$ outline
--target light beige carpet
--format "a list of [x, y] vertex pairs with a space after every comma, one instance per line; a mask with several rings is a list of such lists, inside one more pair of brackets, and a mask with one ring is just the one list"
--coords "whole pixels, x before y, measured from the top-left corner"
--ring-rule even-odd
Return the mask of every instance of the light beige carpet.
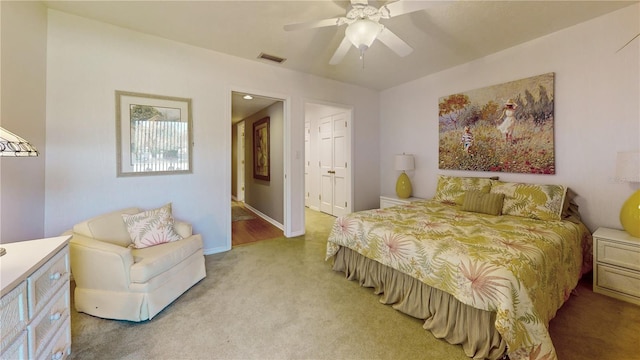
[[[105, 320], [72, 311], [72, 359], [467, 359], [461, 348], [437, 339], [422, 328], [422, 321], [409, 317], [379, 302], [379, 298], [371, 289], [359, 287], [356, 282], [346, 280], [343, 273], [334, 272], [324, 258], [326, 239], [334, 218], [307, 210], [307, 235], [295, 238], [267, 240], [236, 248], [226, 253], [206, 256], [207, 277], [150, 321], [139, 323]], [[552, 338], [561, 359], [638, 359], [640, 308], [592, 293], [585, 287], [561, 309], [551, 325]]]

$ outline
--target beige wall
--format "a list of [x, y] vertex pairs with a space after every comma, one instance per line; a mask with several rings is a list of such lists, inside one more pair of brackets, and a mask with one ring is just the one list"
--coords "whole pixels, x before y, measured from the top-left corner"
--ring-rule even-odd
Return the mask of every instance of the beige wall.
[[[245, 203], [266, 215], [278, 223], [283, 225], [284, 217], [284, 182], [283, 173], [284, 175], [283, 155], [284, 133], [283, 102], [277, 102], [272, 105], [245, 119]], [[270, 117], [270, 180], [266, 181], [253, 178], [253, 124], [265, 117]]]
[[636, 4], [595, 19], [454, 68], [381, 92], [380, 121], [380, 162], [381, 192], [392, 194], [398, 174], [393, 169], [393, 155], [404, 152], [415, 154], [416, 168], [412, 181], [415, 196], [430, 197], [434, 195], [438, 174], [486, 176], [487, 173], [473, 173], [438, 170], [438, 98], [447, 95], [551, 72], [555, 72], [555, 134], [556, 175], [536, 175], [505, 173], [496, 173], [501, 180], [521, 182], [563, 184], [577, 192], [580, 211], [588, 227], [593, 230], [600, 226], [621, 228], [618, 217], [622, 204], [640, 185], [614, 181], [616, 152], [621, 151], [640, 150], [640, 42], [637, 38], [621, 51], [616, 51], [640, 31], [640, 5]]
[[[46, 8], [39, 2], [14, 2], [0, 1], [1, 15], [0, 34], [1, 38], [0, 125], [26, 139], [40, 150], [40, 156], [36, 158], [13, 158], [3, 157], [0, 161], [0, 241], [10, 242], [40, 238], [44, 236], [45, 198], [45, 161], [47, 154], [45, 150], [46, 88], [47, 14]], [[56, 211], [64, 211], [61, 207]]]
[[[285, 127], [285, 167], [291, 176], [291, 216], [295, 231], [303, 231], [303, 165], [300, 155], [304, 153], [304, 102], [311, 99], [349, 105], [354, 107], [354, 210], [376, 207], [380, 192], [392, 192], [396, 177], [391, 165], [393, 153], [415, 152], [417, 169], [413, 180], [415, 195], [432, 197], [437, 173], [437, 97], [452, 93], [549, 72], [556, 72], [556, 137], [558, 174], [554, 177], [500, 174], [504, 180], [565, 183], [580, 193], [578, 200], [590, 228], [602, 225], [619, 227], [617, 216], [621, 202], [638, 186], [613, 181], [615, 152], [639, 148], [639, 41], [635, 41], [622, 51], [614, 52], [639, 31], [639, 4], [461, 66], [378, 93], [373, 91], [181, 44], [54, 11], [48, 13], [39, 2], [2, 2], [1, 6], [1, 124], [32, 141], [44, 154], [37, 159], [0, 160], [0, 235], [2, 242], [56, 235], [89, 216], [125, 206], [153, 207], [172, 199], [178, 216], [193, 221], [197, 231], [203, 233], [207, 252], [225, 251], [230, 245], [230, 213], [228, 207], [231, 188], [230, 123], [230, 90], [239, 88], [258, 93], [272, 91], [290, 98]], [[115, 177], [114, 91], [118, 89], [193, 98], [194, 130], [194, 175], [147, 177], [124, 179]]]
[[[231, 91], [239, 91], [288, 100], [285, 104], [285, 123], [283, 127], [283, 171], [288, 175], [283, 197], [290, 221], [285, 224], [285, 233], [294, 234], [304, 233], [304, 158], [304, 102], [309, 99], [350, 104], [355, 110], [354, 130], [358, 135], [354, 163], [358, 164], [354, 177], [363, 184], [354, 196], [357, 210], [377, 203], [379, 167], [376, 159], [378, 152], [378, 92], [215, 52], [143, 34], [56, 11], [49, 10], [48, 22], [47, 81], [47, 144], [45, 234], [57, 234], [83, 219], [108, 211], [129, 206], [152, 208], [171, 201], [176, 217], [192, 221], [195, 230], [203, 235], [206, 253], [229, 250], [231, 242], [231, 218], [229, 202], [231, 198]], [[191, 98], [194, 134], [193, 174], [116, 178], [115, 133], [115, 90], [119, 90]]]

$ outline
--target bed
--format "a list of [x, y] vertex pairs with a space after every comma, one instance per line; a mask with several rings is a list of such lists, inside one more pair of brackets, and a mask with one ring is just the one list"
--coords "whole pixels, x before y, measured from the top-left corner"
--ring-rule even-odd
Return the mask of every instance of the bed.
[[507, 355], [511, 359], [553, 359], [557, 358], [548, 330], [549, 322], [569, 296], [583, 274], [591, 270], [592, 235], [578, 217], [577, 208], [564, 186], [511, 183], [492, 179], [455, 177], [440, 175], [434, 199], [387, 208], [356, 212], [336, 219], [328, 239], [326, 259], [333, 261], [333, 270], [344, 272], [349, 279], [359, 281], [361, 285], [374, 288], [382, 296], [381, 301], [407, 314], [425, 320], [424, 327], [436, 336], [454, 344], [461, 344], [468, 357], [499, 359]]

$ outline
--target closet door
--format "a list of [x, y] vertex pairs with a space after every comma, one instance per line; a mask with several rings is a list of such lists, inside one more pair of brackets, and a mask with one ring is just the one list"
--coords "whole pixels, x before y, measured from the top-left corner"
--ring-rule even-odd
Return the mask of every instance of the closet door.
[[346, 112], [341, 113], [321, 118], [319, 122], [319, 143], [320, 191], [320, 211], [336, 216], [342, 215], [348, 212], [348, 206], [350, 179], [349, 162], [350, 157], [349, 134], [349, 119]]

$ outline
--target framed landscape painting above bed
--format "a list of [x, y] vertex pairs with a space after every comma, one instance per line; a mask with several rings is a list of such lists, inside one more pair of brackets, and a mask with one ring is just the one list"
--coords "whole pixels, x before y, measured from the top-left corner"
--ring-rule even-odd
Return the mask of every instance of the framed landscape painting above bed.
[[554, 73], [545, 74], [487, 87], [445, 96], [439, 99], [439, 169], [544, 174], [555, 174], [554, 127]]

